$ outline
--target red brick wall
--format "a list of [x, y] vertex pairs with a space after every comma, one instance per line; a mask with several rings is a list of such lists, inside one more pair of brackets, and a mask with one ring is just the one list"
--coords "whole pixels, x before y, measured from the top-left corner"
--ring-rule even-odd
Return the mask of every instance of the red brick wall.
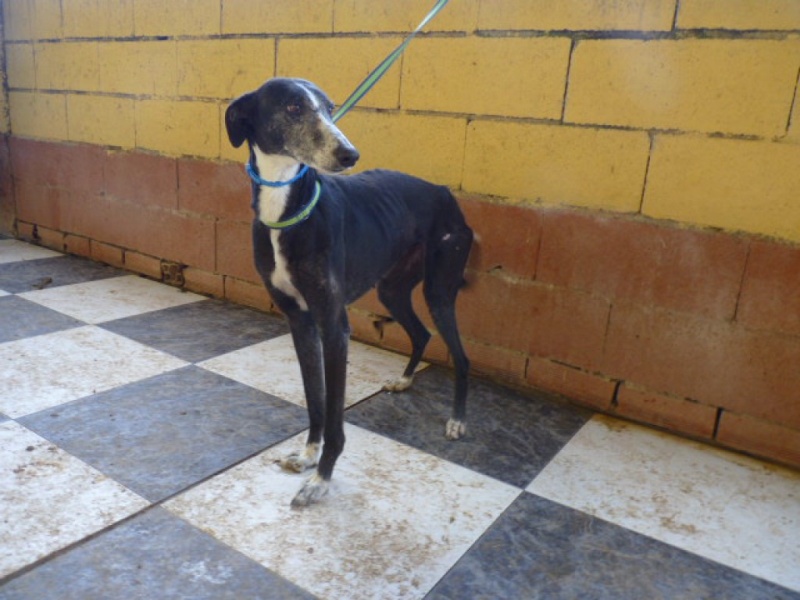
[[[602, 410], [787, 463], [800, 465], [800, 247], [744, 235], [689, 229], [636, 216], [607, 214], [595, 211], [492, 204], [489, 199], [462, 195], [459, 200], [480, 241], [473, 251], [467, 275], [469, 282], [457, 305], [462, 333], [476, 372], [523, 386], [546, 388]], [[162, 260], [183, 264], [188, 288], [267, 309], [272, 307], [251, 263], [249, 185], [240, 165], [132, 152], [114, 152], [92, 145], [9, 139], [9, 157], [15, 185], [4, 197], [15, 196], [19, 232], [47, 245], [158, 277]], [[403, 351], [408, 344], [396, 324], [386, 322], [384, 310], [372, 293], [355, 304], [350, 314], [355, 337]], [[428, 360], [446, 362], [447, 350], [436, 336], [428, 350]], [[430, 321], [418, 293], [415, 300], [430, 327]]]

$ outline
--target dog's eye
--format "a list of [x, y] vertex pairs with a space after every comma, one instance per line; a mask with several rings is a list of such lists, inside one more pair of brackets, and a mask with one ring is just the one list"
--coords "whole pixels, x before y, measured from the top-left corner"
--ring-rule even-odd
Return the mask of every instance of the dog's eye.
[[302, 106], [299, 104], [289, 104], [286, 108], [287, 113], [291, 115], [295, 116], [299, 115], [302, 111]]

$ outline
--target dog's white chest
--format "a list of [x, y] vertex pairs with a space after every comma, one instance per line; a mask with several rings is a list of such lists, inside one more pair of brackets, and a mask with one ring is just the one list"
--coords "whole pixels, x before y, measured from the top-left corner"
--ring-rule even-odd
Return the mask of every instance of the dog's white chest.
[[295, 286], [292, 281], [286, 258], [282, 252], [280, 244], [281, 231], [277, 230], [271, 230], [270, 234], [274, 255], [275, 269], [271, 276], [271, 282], [273, 286], [296, 301], [301, 310], [308, 311], [308, 306], [303, 296]]

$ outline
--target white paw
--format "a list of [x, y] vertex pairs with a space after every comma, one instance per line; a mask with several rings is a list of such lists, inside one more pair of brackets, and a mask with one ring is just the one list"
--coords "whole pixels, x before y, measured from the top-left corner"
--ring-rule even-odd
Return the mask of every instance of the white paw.
[[466, 432], [466, 424], [462, 421], [456, 420], [452, 418], [447, 421], [445, 435], [447, 440], [456, 440], [462, 437]]
[[317, 465], [319, 453], [319, 444], [308, 444], [302, 452], [294, 452], [285, 457], [278, 460], [278, 464], [285, 470], [294, 472], [301, 473]]
[[318, 473], [314, 473], [303, 485], [291, 502], [291, 506], [296, 508], [300, 507], [304, 507], [317, 502], [323, 498], [327, 494], [329, 485], [327, 481], [323, 480]]
[[388, 382], [384, 384], [383, 389], [390, 392], [398, 392], [403, 391], [407, 389], [412, 385], [413, 381], [413, 376], [402, 376], [397, 379], [393, 381]]

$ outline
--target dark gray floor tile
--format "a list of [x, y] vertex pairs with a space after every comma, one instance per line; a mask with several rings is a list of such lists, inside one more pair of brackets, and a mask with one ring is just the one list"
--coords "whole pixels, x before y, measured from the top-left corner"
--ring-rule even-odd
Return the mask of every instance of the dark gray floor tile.
[[219, 300], [207, 300], [104, 323], [102, 327], [191, 362], [201, 361], [288, 333], [289, 329], [282, 318]]
[[18, 420], [24, 425], [153, 502], [159, 501], [307, 427], [306, 411], [302, 408], [241, 384], [196, 367], [190, 366], [38, 413]]
[[266, 599], [310, 599], [314, 597], [248, 558], [222, 544], [161, 508], [155, 508], [65, 553], [0, 587], [0, 600], [101, 600], [124, 599], [215, 600]]
[[775, 585], [710, 561], [577, 511], [524, 492], [428, 595], [427, 599], [463, 599], [530, 598], [612, 600], [694, 600], [701, 599], [740, 600], [764, 599], [797, 600], [800, 595]]
[[29, 260], [0, 264], [0, 289], [13, 293], [21, 293], [46, 288], [97, 280], [124, 275], [124, 271], [79, 257], [71, 256], [58, 257]]
[[55, 332], [85, 324], [80, 321], [16, 296], [10, 295], [0, 297], [0, 343]]
[[444, 436], [445, 423], [450, 413], [453, 391], [453, 383], [450, 372], [437, 368], [430, 368], [416, 376], [412, 389], [398, 393], [382, 393], [346, 411], [346, 419], [350, 422], [453, 462], [519, 487], [527, 486], [539, 472], [591, 416], [590, 412], [544, 397], [528, 397], [479, 380], [471, 380], [467, 412], [467, 436], [457, 441], [447, 441]]

